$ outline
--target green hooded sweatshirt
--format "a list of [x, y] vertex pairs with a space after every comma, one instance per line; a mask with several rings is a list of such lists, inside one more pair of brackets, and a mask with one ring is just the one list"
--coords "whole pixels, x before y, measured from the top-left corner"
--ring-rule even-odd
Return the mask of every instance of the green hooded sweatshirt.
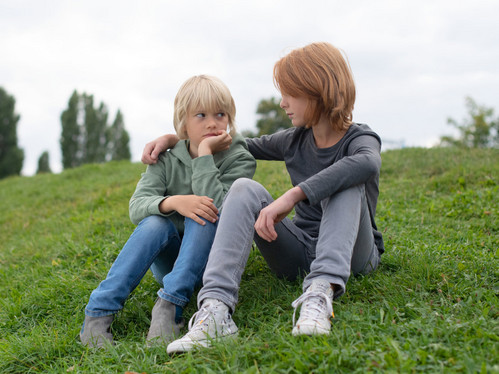
[[252, 178], [256, 168], [256, 162], [253, 156], [249, 153], [247, 143], [241, 135], [235, 135], [228, 150], [192, 159], [188, 150], [189, 140], [180, 140], [175, 147], [161, 154], [156, 164], [149, 165], [138, 183], [135, 191], [130, 200], [129, 211], [131, 221], [136, 224], [148, 216], [153, 215], [165, 216], [170, 218], [180, 233], [184, 231], [184, 217], [175, 211], [165, 214], [160, 212], [159, 205], [166, 197], [176, 195], [187, 195], [194, 194], [200, 196], [207, 196], [213, 199], [216, 207], [220, 209], [225, 195], [235, 180], [243, 177]]

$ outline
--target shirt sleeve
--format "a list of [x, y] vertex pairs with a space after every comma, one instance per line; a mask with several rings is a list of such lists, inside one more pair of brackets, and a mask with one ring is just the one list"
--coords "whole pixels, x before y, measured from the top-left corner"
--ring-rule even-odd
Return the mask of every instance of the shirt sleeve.
[[272, 134], [263, 136], [256, 138], [247, 138], [246, 140], [250, 152], [256, 159], [265, 160], [283, 161], [286, 148], [286, 146], [289, 142], [295, 128], [282, 130]]
[[366, 134], [357, 137], [352, 140], [348, 146], [348, 150], [347, 155], [323, 170], [297, 185], [302, 189], [311, 205], [315, 205], [325, 198], [333, 195], [338, 192], [360, 184], [364, 184], [373, 178], [379, 175], [381, 164], [380, 150], [381, 146], [379, 140], [373, 135]]
[[143, 174], [137, 185], [136, 189], [129, 202], [129, 213], [131, 221], [137, 225], [143, 219], [151, 215], [156, 215], [167, 216], [171, 214], [162, 214], [159, 209], [159, 204], [166, 198], [165, 194], [166, 190], [166, 179], [165, 157], [160, 157], [157, 164], [149, 165]]

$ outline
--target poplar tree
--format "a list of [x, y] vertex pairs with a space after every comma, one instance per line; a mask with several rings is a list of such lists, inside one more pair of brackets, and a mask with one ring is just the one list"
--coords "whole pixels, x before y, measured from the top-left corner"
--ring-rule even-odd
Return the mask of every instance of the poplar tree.
[[131, 156], [129, 144], [130, 140], [128, 133], [125, 128], [123, 116], [120, 110], [118, 110], [115, 120], [110, 128], [108, 140], [109, 141], [108, 145], [109, 153], [111, 160], [130, 160]]
[[99, 106], [95, 108], [93, 95], [79, 94], [75, 90], [68, 103], [68, 107], [61, 115], [62, 133], [60, 142], [64, 169], [79, 166], [86, 163], [102, 163], [110, 160], [123, 159], [130, 160], [129, 137], [126, 131], [121, 110], [117, 112], [116, 118], [112, 125], [108, 125], [109, 112], [106, 105], [101, 102]]
[[81, 127], [78, 122], [78, 117], [80, 110], [80, 97], [76, 91], [74, 91], [68, 102], [68, 108], [62, 112], [61, 116], [62, 132], [60, 140], [63, 167], [64, 169], [77, 167], [81, 165], [83, 160], [82, 145], [82, 140]]
[[0, 178], [2, 178], [13, 175], [19, 175], [23, 166], [24, 156], [24, 151], [18, 147], [17, 126], [20, 117], [21, 116], [15, 113], [15, 98], [7, 93], [1, 86], [0, 89]]
[[85, 115], [84, 126], [85, 135], [84, 148], [84, 163], [101, 163], [106, 161], [107, 145], [107, 137], [106, 139], [108, 111], [107, 108], [102, 102], [98, 108], [94, 108], [93, 100], [93, 96], [88, 96], [84, 94], [83, 99], [85, 107], [84, 111]]

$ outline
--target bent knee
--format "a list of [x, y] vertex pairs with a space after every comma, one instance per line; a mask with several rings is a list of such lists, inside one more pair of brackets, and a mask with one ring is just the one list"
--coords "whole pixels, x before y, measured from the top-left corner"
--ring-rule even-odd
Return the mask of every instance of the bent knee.
[[251, 179], [247, 178], [239, 178], [231, 185], [230, 191], [232, 194], [243, 195], [250, 193], [251, 194], [259, 194], [264, 191], [267, 192], [265, 188], [259, 183]]
[[239, 178], [235, 181], [234, 181], [230, 189], [236, 191], [241, 190], [245, 190], [248, 188], [252, 188], [250, 187], [254, 184], [259, 184], [253, 180], [248, 178]]
[[186, 217], [184, 221], [185, 232], [186, 231], [191, 231], [211, 232], [216, 230], [218, 225], [218, 220], [215, 222], [211, 222], [202, 217], [198, 217], [204, 222], [204, 225], [200, 224], [192, 219], [188, 217]]
[[229, 191], [223, 204], [230, 200], [230, 204], [241, 204], [245, 205], [250, 204], [250, 205], [255, 204], [261, 209], [261, 201], [265, 201], [268, 202], [272, 200], [270, 193], [266, 190], [264, 186], [257, 182], [251, 179], [245, 178], [240, 178], [234, 182]]
[[159, 230], [163, 230], [172, 226], [174, 226], [171, 220], [168, 218], [157, 215], [152, 215], [145, 218], [140, 222], [138, 226], [143, 230], [150, 230], [154, 231]]
[[324, 212], [327, 208], [332, 202], [337, 203], [343, 203], [349, 206], [354, 206], [355, 202], [360, 201], [366, 201], [365, 185], [356, 185], [349, 188], [336, 193], [321, 200], [320, 204]]

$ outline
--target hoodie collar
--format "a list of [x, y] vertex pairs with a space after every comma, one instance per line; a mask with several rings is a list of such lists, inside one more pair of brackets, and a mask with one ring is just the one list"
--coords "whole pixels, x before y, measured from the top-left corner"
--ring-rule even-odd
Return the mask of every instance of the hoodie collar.
[[191, 167], [192, 159], [188, 149], [189, 145], [189, 140], [181, 140], [179, 141], [178, 141], [174, 148], [170, 150], [171, 154], [173, 155], [183, 163], [188, 166]]

